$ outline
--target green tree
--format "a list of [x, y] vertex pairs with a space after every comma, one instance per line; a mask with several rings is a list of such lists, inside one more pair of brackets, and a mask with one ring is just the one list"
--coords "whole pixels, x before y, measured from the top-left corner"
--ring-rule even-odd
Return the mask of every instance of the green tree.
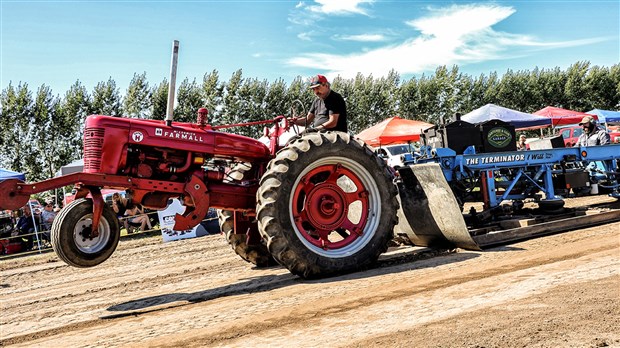
[[404, 81], [398, 90], [397, 95], [397, 109], [399, 114], [405, 118], [410, 119], [416, 119], [421, 113], [419, 108], [420, 102], [419, 88], [418, 81], [414, 76], [411, 79]]
[[566, 83], [566, 74], [557, 67], [554, 69], [545, 69], [541, 70], [536, 79], [530, 82], [530, 88], [534, 89], [533, 98], [527, 106], [521, 111], [528, 112], [534, 112], [548, 106], [566, 107], [566, 96], [565, 98], [564, 90]]
[[565, 108], [573, 110], [584, 110], [588, 106], [587, 97], [586, 76], [590, 67], [590, 63], [586, 61], [582, 61], [571, 65], [566, 72], [567, 78], [564, 93], [567, 100], [567, 104]]
[[146, 80], [146, 72], [139, 74], [134, 74], [126, 93], [123, 104], [123, 109], [126, 115], [126, 116], [136, 118], [150, 118], [151, 114], [150, 115], [152, 103], [151, 93], [148, 82]]
[[39, 155], [32, 159], [31, 166], [31, 170], [33, 173], [31, 180], [36, 181], [46, 179], [54, 176], [56, 170], [66, 162], [63, 163], [59, 155], [58, 146], [66, 145], [60, 141], [59, 133], [60, 129], [57, 115], [59, 102], [58, 98], [53, 96], [51, 90], [48, 86], [42, 85], [38, 90], [33, 109], [33, 114], [31, 132], [31, 139], [32, 149]]
[[439, 82], [434, 77], [432, 78], [427, 77], [423, 74], [418, 83], [418, 93], [419, 97], [418, 102], [418, 109], [420, 120], [438, 125], [440, 122], [440, 113], [437, 106], [441, 93]]
[[151, 93], [151, 113], [152, 119], [159, 120], [164, 120], [166, 116], [168, 96], [169, 84], [165, 78], [161, 83], [154, 87]]
[[[381, 116], [377, 114], [375, 105], [377, 101], [376, 95], [378, 84], [376, 84], [372, 75], [366, 77], [359, 72], [351, 82], [350, 93], [346, 93], [347, 111], [349, 128], [354, 133], [378, 122], [381, 120]], [[339, 90], [347, 91], [350, 89], [341, 87]]]
[[92, 107], [91, 113], [96, 114], [114, 116], [118, 116], [122, 115], [121, 96], [114, 80], [110, 77], [107, 82], [99, 82], [95, 87], [93, 92]]
[[501, 106], [517, 110], [524, 110], [532, 99], [531, 90], [528, 85], [529, 77], [529, 73], [522, 71], [513, 72], [510, 68], [500, 81], [497, 95], [498, 103]]
[[313, 93], [309, 89], [307, 83], [305, 83], [302, 77], [298, 76], [291, 82], [286, 91], [286, 98], [288, 102], [288, 108], [292, 110], [299, 116], [306, 116], [310, 106], [315, 97]]
[[90, 114], [92, 107], [92, 103], [91, 98], [86, 89], [78, 79], [70, 88], [66, 93], [64, 97], [60, 102], [59, 111], [57, 112], [58, 122], [61, 126], [63, 132], [62, 136], [66, 138], [67, 144], [67, 149], [72, 155], [72, 160], [82, 158], [83, 146], [83, 134], [86, 117]]
[[191, 82], [186, 77], [179, 86], [177, 96], [178, 104], [174, 111], [174, 117], [175, 121], [181, 122], [196, 123], [197, 110], [205, 104], [201, 94], [201, 89], [198, 85], [195, 79]]
[[585, 78], [585, 87], [587, 91], [587, 98], [586, 105], [583, 111], [588, 111], [595, 108], [607, 110], [615, 109], [616, 86], [610, 73], [610, 69], [603, 67], [593, 66], [589, 71]]
[[476, 78], [469, 77], [468, 87], [463, 87], [468, 89], [468, 93], [466, 99], [460, 106], [459, 111], [461, 114], [465, 114], [469, 112], [487, 104], [485, 100], [485, 93], [489, 79], [483, 73]]
[[202, 98], [204, 101], [203, 107], [207, 108], [209, 112], [209, 124], [219, 124], [221, 116], [221, 110], [220, 110], [222, 102], [223, 88], [219, 81], [219, 75], [216, 69], [212, 71], [212, 72], [204, 75], [202, 86]]
[[436, 101], [436, 110], [434, 113], [434, 117], [440, 120], [444, 120], [445, 123], [449, 123], [452, 119], [454, 114], [460, 110], [462, 101], [459, 97], [464, 87], [461, 83], [461, 75], [458, 70], [458, 66], [453, 66], [449, 71], [446, 66], [438, 67], [433, 78], [436, 90], [437, 90]]
[[287, 86], [285, 82], [281, 79], [277, 79], [275, 82], [267, 86], [267, 92], [264, 98], [264, 105], [265, 103], [264, 114], [268, 117], [272, 117], [280, 115], [285, 115], [290, 116], [292, 103], [292, 100], [289, 100], [287, 96]]
[[[267, 94], [267, 89], [268, 85], [266, 80], [250, 79], [245, 79], [238, 90], [238, 95], [239, 107], [238, 111], [237, 122], [248, 122], [263, 121], [271, 119], [277, 115], [265, 115], [266, 105], [264, 101]], [[237, 134], [239, 134], [255, 138], [259, 138], [262, 133], [263, 126], [246, 126], [244, 127], [238, 127], [231, 130]]]
[[242, 106], [239, 95], [239, 90], [243, 83], [242, 70], [240, 69], [233, 73], [229, 81], [224, 84], [221, 115], [221, 124], [232, 124], [246, 121], [241, 118], [240, 113]]
[[496, 72], [491, 72], [487, 80], [486, 87], [484, 94], [484, 103], [479, 106], [485, 105], [490, 103], [493, 104], [498, 104], [498, 97], [497, 95], [500, 81], [498, 77]]
[[31, 148], [32, 144], [30, 129], [33, 122], [32, 110], [34, 104], [32, 96], [27, 84], [20, 82], [16, 88], [10, 83], [2, 93], [1, 108], [2, 106], [2, 115], [0, 119], [2, 136], [3, 141], [2, 145], [4, 150], [0, 152], [1, 165], [12, 170], [25, 173], [28, 180], [36, 174], [31, 172], [29, 166], [34, 152]]
[[607, 102], [610, 105], [614, 105], [614, 107], [613, 108], [617, 110], [620, 109], [620, 64], [614, 64], [610, 69], [610, 78], [615, 86], [615, 94], [612, 100]]

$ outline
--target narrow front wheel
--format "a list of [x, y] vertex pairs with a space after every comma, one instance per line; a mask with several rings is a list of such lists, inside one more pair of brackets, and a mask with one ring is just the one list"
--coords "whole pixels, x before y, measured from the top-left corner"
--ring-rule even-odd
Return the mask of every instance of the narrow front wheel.
[[98, 231], [96, 235], [92, 226], [93, 208], [92, 199], [79, 199], [66, 206], [54, 220], [51, 231], [51, 240], [52, 246], [59, 258], [71, 266], [83, 268], [96, 266], [109, 258], [117, 247], [120, 236], [120, 230], [117, 218], [111, 208], [105, 205], [98, 226]]

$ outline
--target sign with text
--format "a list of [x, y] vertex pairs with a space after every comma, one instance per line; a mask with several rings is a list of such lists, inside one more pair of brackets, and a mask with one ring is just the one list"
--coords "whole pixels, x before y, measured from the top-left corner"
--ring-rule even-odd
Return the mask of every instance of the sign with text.
[[194, 228], [182, 231], [174, 230], [175, 218], [175, 214], [184, 214], [185, 208], [178, 199], [172, 199], [171, 202], [165, 210], [158, 211], [158, 215], [163, 239], [164, 242], [188, 238], [193, 238], [197, 236], [196, 230], [200, 225], [194, 227]]

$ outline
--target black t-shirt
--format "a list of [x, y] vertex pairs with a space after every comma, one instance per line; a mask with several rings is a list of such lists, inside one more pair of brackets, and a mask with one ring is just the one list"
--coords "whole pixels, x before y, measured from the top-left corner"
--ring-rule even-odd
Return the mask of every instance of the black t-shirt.
[[316, 99], [311, 106], [309, 112], [315, 114], [313, 125], [317, 127], [328, 121], [331, 114], [339, 114], [337, 125], [329, 130], [348, 132], [347, 120], [346, 104], [342, 96], [338, 93], [332, 90], [324, 100], [319, 98]]

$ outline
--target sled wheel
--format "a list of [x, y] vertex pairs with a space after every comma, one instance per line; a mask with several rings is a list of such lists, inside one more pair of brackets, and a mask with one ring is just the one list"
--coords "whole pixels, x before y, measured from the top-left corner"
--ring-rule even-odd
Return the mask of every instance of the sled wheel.
[[[242, 226], [243, 231], [235, 231], [234, 226], [234, 211], [226, 210], [218, 210], [218, 217], [220, 228], [226, 240], [236, 254], [240, 256], [242, 259], [259, 267], [265, 267], [272, 266], [277, 264], [269, 252], [266, 245], [262, 240], [257, 243], [252, 244], [248, 244], [248, 237], [246, 232], [254, 233], [258, 236], [260, 236], [256, 222], [245, 219], [238, 212], [238, 226]], [[240, 163], [233, 168], [228, 174], [229, 182], [240, 181], [250, 177], [252, 173], [252, 167], [250, 163]]]
[[540, 200], [538, 203], [539, 208], [543, 211], [547, 213], [559, 213], [564, 211], [564, 209], [565, 201], [561, 199], [550, 199], [548, 200]]
[[91, 199], [80, 199], [72, 202], [59, 212], [52, 225], [51, 234], [51, 240], [52, 246], [59, 258], [71, 266], [84, 268], [96, 266], [109, 258], [119, 244], [120, 230], [117, 218], [111, 208], [105, 204], [98, 228], [99, 235], [92, 238], [92, 218], [93, 204]]
[[385, 252], [392, 237], [398, 205], [396, 198], [397, 192], [385, 163], [364, 144], [345, 133], [336, 132], [306, 134], [279, 152], [269, 164], [257, 193], [257, 214], [260, 231], [273, 257], [293, 273], [305, 278], [315, 278], [335, 275], [363, 269], [375, 262], [381, 253]]

